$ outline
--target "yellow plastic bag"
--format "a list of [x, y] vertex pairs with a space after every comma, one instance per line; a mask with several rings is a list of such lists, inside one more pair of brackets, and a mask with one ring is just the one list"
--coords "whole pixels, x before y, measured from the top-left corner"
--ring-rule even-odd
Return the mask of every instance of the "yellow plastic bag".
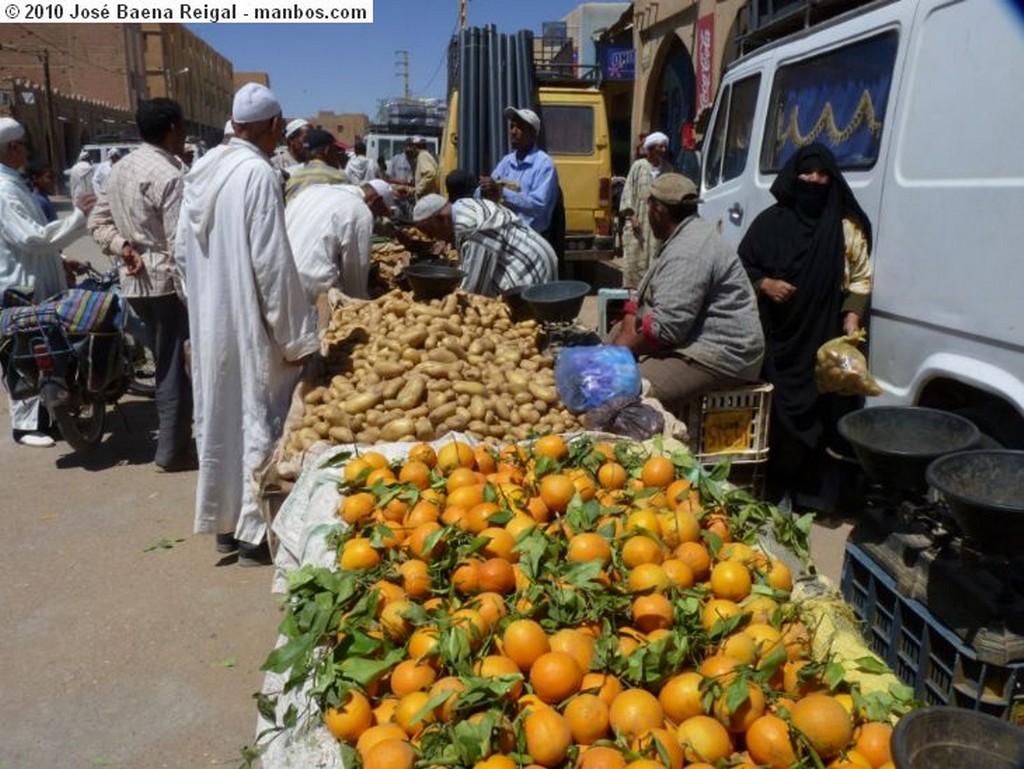
[[877, 396], [883, 392], [869, 371], [866, 359], [856, 346], [865, 340], [866, 334], [862, 328], [853, 334], [834, 338], [821, 345], [816, 354], [815, 379], [819, 393], [833, 393], [848, 396]]

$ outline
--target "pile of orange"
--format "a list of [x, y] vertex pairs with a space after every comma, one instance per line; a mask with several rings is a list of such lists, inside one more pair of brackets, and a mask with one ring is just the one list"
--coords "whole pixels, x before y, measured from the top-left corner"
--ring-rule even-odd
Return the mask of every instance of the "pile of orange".
[[371, 451], [348, 461], [339, 516], [348, 524], [338, 542], [338, 562], [346, 589], [339, 599], [338, 625], [319, 646], [324, 658], [317, 683], [327, 727], [363, 769], [397, 769], [437, 765], [493, 769], [520, 767], [667, 769], [737, 766], [890, 769], [890, 724], [865, 720], [854, 692], [828, 686], [824, 666], [809, 659], [809, 632], [788, 600], [793, 578], [787, 566], [750, 543], [736, 541], [728, 513], [707, 503], [684, 457], [648, 455], [631, 443], [612, 445], [547, 436], [530, 446], [416, 445], [397, 463]]

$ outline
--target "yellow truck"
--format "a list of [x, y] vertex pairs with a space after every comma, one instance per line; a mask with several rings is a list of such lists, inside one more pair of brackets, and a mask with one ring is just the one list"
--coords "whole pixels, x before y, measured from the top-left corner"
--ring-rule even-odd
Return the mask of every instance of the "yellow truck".
[[[612, 259], [613, 255], [611, 175], [611, 152], [607, 113], [602, 91], [591, 87], [561, 86], [541, 86], [536, 92], [542, 128], [539, 144], [552, 158], [557, 169], [564, 205], [566, 230], [564, 259], [569, 262]], [[451, 94], [439, 155], [439, 165], [442, 178], [458, 165], [459, 94], [457, 90]]]

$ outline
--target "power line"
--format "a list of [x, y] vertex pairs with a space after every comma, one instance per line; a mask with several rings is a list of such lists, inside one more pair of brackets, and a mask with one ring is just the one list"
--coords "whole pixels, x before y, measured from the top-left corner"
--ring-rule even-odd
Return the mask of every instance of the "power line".
[[[436, 67], [425, 87], [419, 92], [425, 94], [428, 92], [441, 69], [447, 60], [448, 52], [447, 46], [443, 51]], [[460, 10], [448, 39], [450, 41], [461, 28], [464, 19], [461, 4], [460, 5]]]

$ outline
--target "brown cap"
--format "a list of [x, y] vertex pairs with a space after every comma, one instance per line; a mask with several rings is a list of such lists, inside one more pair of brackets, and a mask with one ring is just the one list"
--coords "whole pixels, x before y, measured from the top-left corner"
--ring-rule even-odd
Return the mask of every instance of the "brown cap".
[[684, 204], [697, 204], [702, 202], [698, 197], [698, 191], [693, 181], [684, 175], [676, 173], [665, 173], [656, 177], [650, 186], [650, 196], [667, 205], [674, 206]]

